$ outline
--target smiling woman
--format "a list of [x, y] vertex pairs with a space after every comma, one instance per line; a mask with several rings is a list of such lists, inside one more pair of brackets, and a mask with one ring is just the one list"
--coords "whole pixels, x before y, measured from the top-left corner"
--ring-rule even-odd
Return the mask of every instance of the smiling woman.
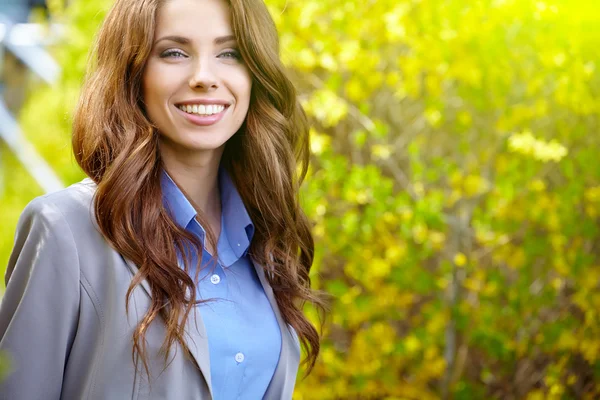
[[[177, 0], [165, 3], [160, 9], [156, 23], [153, 48], [147, 62], [143, 76], [143, 94], [146, 111], [161, 133], [161, 153], [168, 169], [173, 155], [180, 154], [180, 148], [194, 150], [187, 153], [196, 159], [201, 152], [204, 158], [209, 157], [218, 163], [225, 143], [238, 131], [249, 109], [252, 80], [250, 72], [240, 56], [236, 40], [231, 28], [228, 6], [224, 1], [209, 1], [199, 8], [196, 0]], [[198, 125], [206, 128], [198, 130]]]
[[319, 352], [319, 333], [302, 312], [306, 300], [322, 308], [323, 301], [309, 286], [314, 247], [309, 224], [299, 204], [298, 189], [306, 173], [308, 160], [308, 129], [306, 117], [280, 61], [276, 28], [262, 0], [117, 0], [100, 29], [94, 52], [96, 61], [88, 73], [73, 123], [73, 146], [76, 159], [89, 178], [62, 191], [33, 200], [22, 214], [6, 275], [7, 287], [0, 309], [0, 349], [11, 354], [13, 371], [0, 386], [0, 395], [12, 399], [140, 399], [291, 399], [300, 360], [300, 345], [304, 346], [309, 374]]

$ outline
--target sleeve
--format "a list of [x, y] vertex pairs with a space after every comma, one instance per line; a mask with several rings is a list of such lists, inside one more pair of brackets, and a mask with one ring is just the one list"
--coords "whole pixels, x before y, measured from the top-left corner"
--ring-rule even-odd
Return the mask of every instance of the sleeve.
[[0, 383], [0, 400], [60, 399], [64, 369], [77, 327], [80, 301], [79, 276], [79, 259], [73, 235], [63, 214], [43, 197], [31, 202], [25, 209], [18, 222], [14, 245], [7, 268], [5, 278], [7, 287], [0, 304], [0, 352], [9, 358], [9, 372]]

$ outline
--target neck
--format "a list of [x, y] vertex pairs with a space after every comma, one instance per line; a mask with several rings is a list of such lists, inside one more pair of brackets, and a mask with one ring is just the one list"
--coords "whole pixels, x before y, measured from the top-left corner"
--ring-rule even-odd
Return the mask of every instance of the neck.
[[197, 210], [202, 212], [210, 221], [219, 221], [221, 212], [220, 193], [218, 179], [218, 171], [223, 148], [202, 153], [189, 154], [179, 149], [174, 149], [166, 145], [160, 147], [161, 155], [165, 169], [171, 177], [177, 184]]

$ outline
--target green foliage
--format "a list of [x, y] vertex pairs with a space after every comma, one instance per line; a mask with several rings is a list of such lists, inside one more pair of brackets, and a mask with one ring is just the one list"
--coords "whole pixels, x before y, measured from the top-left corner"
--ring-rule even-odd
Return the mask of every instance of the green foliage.
[[[301, 197], [314, 226], [317, 250], [312, 276], [314, 286], [335, 295], [325, 329], [321, 356], [313, 374], [297, 384], [296, 399], [433, 399], [448, 396], [459, 399], [486, 398], [571, 399], [600, 397], [600, 270], [599, 249], [600, 183], [599, 136], [600, 87], [599, 15], [592, 0], [509, 0], [449, 1], [445, 0], [317, 1], [268, 0], [269, 5], [281, 33], [282, 56], [300, 90], [305, 107], [312, 119], [312, 165]], [[66, 10], [55, 6], [54, 14], [68, 26], [66, 43], [54, 49], [66, 71], [57, 88], [37, 88], [20, 118], [28, 135], [67, 183], [81, 178], [69, 151], [70, 117], [85, 68], [87, 49], [108, 1], [74, 1]], [[17, 217], [26, 202], [40, 192], [11, 158], [3, 160], [6, 187], [1, 199], [4, 216], [0, 236], [0, 264], [6, 265]]]

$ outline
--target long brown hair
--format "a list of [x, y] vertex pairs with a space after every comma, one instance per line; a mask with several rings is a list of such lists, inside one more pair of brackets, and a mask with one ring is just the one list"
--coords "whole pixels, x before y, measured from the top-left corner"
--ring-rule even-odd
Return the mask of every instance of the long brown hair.
[[[196, 300], [185, 293], [196, 293], [197, 276], [192, 280], [187, 264], [183, 271], [177, 264], [177, 254], [184, 254], [191, 244], [199, 250], [202, 245], [198, 239], [174, 223], [163, 205], [160, 178], [163, 166], [158, 148], [158, 133], [145, 113], [141, 91], [141, 77], [152, 47], [156, 14], [163, 0], [116, 0], [100, 28], [92, 55], [91, 64], [74, 117], [73, 130], [73, 147], [77, 163], [98, 184], [94, 200], [95, 215], [103, 236], [121, 254], [139, 266], [127, 293], [126, 308], [133, 289], [144, 279], [148, 281], [152, 294], [151, 306], [134, 331], [132, 358], [140, 357], [149, 374], [145, 335], [150, 323], [160, 316], [166, 324], [166, 336], [162, 348], [166, 362], [170, 350], [177, 341], [187, 353], [184, 338], [184, 326]], [[307, 118], [298, 100], [294, 86], [287, 77], [279, 58], [279, 46], [276, 28], [262, 0], [228, 0], [232, 17], [232, 26], [242, 57], [252, 74], [253, 82], [250, 107], [245, 121], [240, 129], [227, 143], [221, 162], [231, 176], [255, 225], [255, 232], [250, 249], [251, 259], [271, 272], [268, 277], [284, 320], [294, 328], [306, 353], [307, 376], [314, 366], [320, 349], [320, 334], [303, 313], [303, 306], [308, 301], [324, 312], [322, 296], [310, 288], [309, 271], [313, 261], [314, 245], [309, 223], [299, 204], [299, 187], [306, 174], [309, 157], [309, 142]]]

